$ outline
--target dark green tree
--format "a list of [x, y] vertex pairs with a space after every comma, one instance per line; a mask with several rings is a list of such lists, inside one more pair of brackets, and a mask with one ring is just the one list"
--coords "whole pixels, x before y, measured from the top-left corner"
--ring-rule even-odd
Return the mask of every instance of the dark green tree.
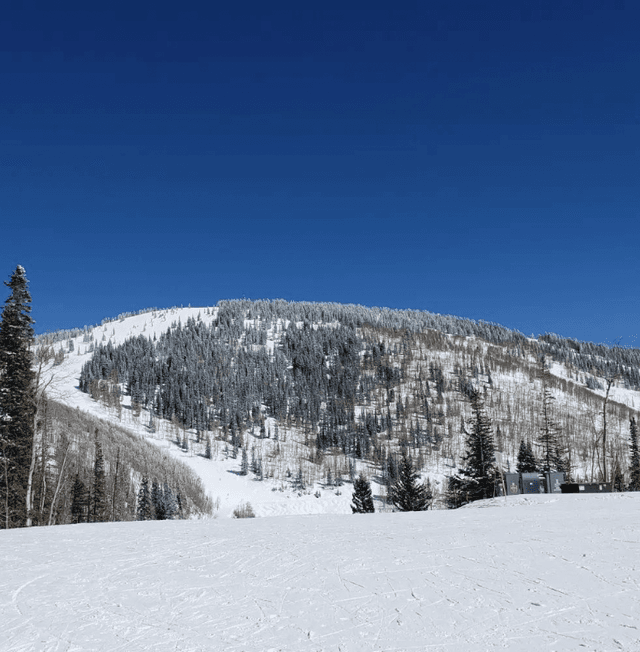
[[351, 508], [353, 513], [371, 513], [375, 512], [370, 484], [369, 480], [361, 473], [354, 481], [354, 491], [352, 497], [353, 504], [352, 502]]
[[86, 522], [88, 514], [87, 515], [88, 510], [89, 496], [87, 488], [80, 478], [79, 474], [76, 474], [72, 489], [72, 498], [71, 511], [73, 522], [78, 523]]
[[538, 467], [537, 461], [530, 442], [526, 442], [522, 440], [518, 451], [516, 471], [519, 473], [533, 473], [537, 471]]
[[23, 527], [30, 523], [30, 486], [33, 470], [34, 425], [36, 410], [35, 376], [32, 367], [32, 355], [30, 348], [34, 339], [31, 315], [31, 298], [24, 268], [18, 266], [6, 286], [11, 289], [11, 294], [5, 303], [0, 323], [0, 489], [2, 518], [0, 528]]
[[156, 520], [166, 520], [163, 491], [156, 479], [152, 480], [151, 497], [151, 501], [153, 508], [153, 514]]
[[149, 481], [145, 475], [142, 479], [138, 493], [137, 510], [136, 518], [141, 521], [148, 520], [153, 520], [154, 515], [149, 486]]
[[630, 475], [630, 479], [628, 487], [629, 491], [640, 491], [640, 454], [637, 427], [635, 417], [630, 418], [630, 454], [631, 456], [629, 469]]
[[558, 427], [552, 417], [552, 406], [554, 398], [551, 392], [551, 374], [548, 366], [544, 358], [540, 360], [538, 368], [538, 374], [542, 384], [542, 422], [540, 434], [537, 442], [541, 449], [539, 470], [543, 473], [562, 471], [564, 464], [562, 456]]
[[101, 444], [96, 437], [95, 446], [95, 457], [93, 479], [92, 504], [92, 522], [103, 522], [107, 520], [107, 502], [105, 482], [105, 476], [104, 459]]
[[613, 491], [618, 492], [624, 491], [624, 476], [619, 462], [616, 458], [613, 468]]
[[458, 488], [458, 492], [465, 497], [466, 503], [495, 496], [495, 483], [496, 475], [494, 443], [490, 419], [485, 415], [483, 398], [477, 389], [471, 388], [468, 393], [473, 413], [470, 432], [463, 425], [463, 431], [466, 437], [466, 450], [462, 459], [464, 467], [459, 469], [460, 481]]
[[389, 498], [396, 508], [400, 511], [424, 511], [428, 509], [431, 504], [433, 497], [425, 484], [419, 482], [420, 476], [414, 468], [410, 455], [404, 454], [398, 468], [398, 480], [389, 488]]

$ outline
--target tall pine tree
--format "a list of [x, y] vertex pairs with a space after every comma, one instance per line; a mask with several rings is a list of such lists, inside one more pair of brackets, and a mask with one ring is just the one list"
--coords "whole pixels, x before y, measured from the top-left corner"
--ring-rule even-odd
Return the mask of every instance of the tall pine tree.
[[31, 315], [31, 298], [24, 268], [18, 266], [7, 284], [12, 293], [5, 303], [0, 324], [0, 465], [1, 527], [5, 528], [26, 526], [30, 523], [30, 486], [33, 469], [34, 424], [36, 411], [35, 376], [32, 367], [32, 355], [30, 348], [34, 339]]
[[92, 522], [103, 522], [107, 520], [107, 503], [105, 483], [105, 476], [104, 459], [101, 444], [97, 438], [96, 432], [94, 470], [92, 500]]
[[517, 457], [517, 464], [516, 469], [517, 473], [535, 473], [538, 467], [536, 459], [530, 442], [521, 441]]
[[352, 497], [353, 504], [352, 502], [351, 508], [353, 513], [371, 513], [375, 512], [370, 484], [367, 478], [362, 473], [354, 481], [354, 491]]
[[496, 469], [495, 464], [495, 449], [490, 419], [485, 415], [483, 398], [478, 390], [471, 387], [468, 392], [473, 414], [470, 432], [463, 425], [463, 430], [466, 437], [466, 451], [463, 457], [464, 467], [459, 470], [460, 475], [458, 483], [454, 483], [458, 492], [465, 497], [465, 502], [470, 502], [495, 496]]
[[88, 504], [89, 501], [87, 488], [80, 478], [79, 474], [76, 475], [72, 489], [72, 500], [71, 507], [72, 523], [79, 523], [86, 522], [87, 518]]
[[137, 511], [136, 516], [138, 521], [153, 520], [154, 515], [149, 486], [149, 482], [147, 477], [143, 476], [138, 493]]
[[165, 480], [163, 488], [163, 515], [166, 520], [173, 519], [177, 515], [178, 511], [178, 506], [176, 498], [173, 492]]
[[389, 497], [396, 508], [400, 511], [424, 511], [428, 509], [433, 499], [432, 495], [425, 484], [419, 482], [419, 475], [414, 468], [411, 458], [406, 453], [400, 462], [398, 472], [398, 478], [395, 484], [392, 485], [389, 491]]
[[539, 470], [544, 473], [555, 472], [564, 470], [565, 465], [562, 455], [559, 432], [556, 424], [552, 417], [551, 408], [554, 398], [551, 392], [551, 374], [548, 365], [543, 357], [539, 363], [538, 373], [542, 384], [542, 424], [538, 443], [541, 448], [540, 462], [540, 466]]

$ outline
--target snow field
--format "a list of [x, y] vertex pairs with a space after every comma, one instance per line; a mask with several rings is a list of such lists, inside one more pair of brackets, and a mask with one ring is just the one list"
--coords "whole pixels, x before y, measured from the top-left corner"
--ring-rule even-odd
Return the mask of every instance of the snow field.
[[439, 651], [446, 652], [640, 650], [640, 494], [511, 497], [480, 502], [460, 510], [402, 514], [289, 516], [266, 519], [181, 521], [74, 525], [0, 532], [0, 615], [2, 652], [107, 651], [343, 652]]

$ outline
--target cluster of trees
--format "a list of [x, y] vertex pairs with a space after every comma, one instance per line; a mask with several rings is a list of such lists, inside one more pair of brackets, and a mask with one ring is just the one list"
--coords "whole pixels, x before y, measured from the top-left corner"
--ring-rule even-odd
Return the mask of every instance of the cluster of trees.
[[[398, 310], [349, 304], [302, 302], [290, 302], [283, 300], [225, 300], [217, 303], [218, 310], [228, 315], [231, 320], [237, 320], [239, 316], [269, 324], [278, 320], [315, 323], [337, 323], [354, 328], [369, 326], [379, 329], [423, 333], [429, 330], [462, 337], [473, 336], [495, 345], [507, 347], [512, 355], [524, 359], [530, 354], [564, 363], [576, 370], [590, 375], [585, 378], [585, 383], [594, 383], [593, 373], [603, 377], [616, 374], [628, 387], [640, 389], [640, 349], [635, 348], [582, 342], [550, 333], [539, 335], [537, 340], [531, 340], [522, 333], [495, 323], [415, 310]], [[51, 344], [89, 333], [94, 327], [86, 326], [82, 329], [64, 330], [39, 336], [39, 344]], [[150, 308], [132, 313], [124, 313], [115, 318], [121, 320], [130, 315], [156, 312], [158, 308]], [[115, 320], [104, 319], [101, 326]]]
[[[405, 453], [400, 463], [397, 480], [389, 487], [388, 499], [398, 511], [404, 512], [415, 511], [425, 511], [432, 506], [434, 498], [429, 479], [424, 482], [420, 482], [420, 475], [416, 469], [410, 456]], [[370, 482], [362, 472], [354, 481], [354, 488], [351, 508], [353, 513], [371, 513], [375, 512]]]
[[182, 502], [180, 494], [175, 494], [166, 482], [161, 487], [157, 480], [154, 478], [150, 489], [149, 484], [149, 477], [143, 476], [138, 495], [136, 515], [137, 520], [168, 520], [181, 517], [182, 513]]
[[[449, 477], [445, 504], [450, 508], [457, 508], [465, 504], [497, 495], [501, 472], [496, 465], [494, 441], [490, 419], [487, 417], [481, 392], [472, 386], [466, 386], [465, 390], [471, 404], [473, 415], [469, 430], [463, 426], [466, 437], [466, 450], [462, 459], [464, 466], [455, 474]], [[566, 472], [566, 462], [561, 455], [556, 426], [551, 417], [550, 410], [551, 397], [547, 384], [543, 382], [543, 427], [538, 440], [543, 452], [541, 460], [537, 460], [530, 442], [521, 441], [518, 457], [517, 469], [518, 473], [553, 472]], [[402, 459], [396, 481], [389, 489], [389, 498], [398, 511], [423, 511], [429, 508], [434, 499], [428, 481], [422, 484], [410, 458], [406, 453]], [[621, 480], [614, 490], [640, 491], [640, 452], [636, 420], [632, 417], [630, 421], [629, 449], [630, 453], [630, 481], [625, 487]], [[353, 502], [351, 506], [353, 513], [375, 512], [369, 482], [362, 473], [354, 482]], [[541, 375], [543, 380], [548, 379], [548, 369], [541, 360]]]
[[51, 347], [42, 345], [35, 350], [31, 316], [31, 302], [25, 270], [19, 265], [7, 284], [11, 293], [5, 304], [0, 323], [0, 528], [135, 519], [137, 514], [137, 492], [141, 477], [152, 474], [165, 478], [168, 484], [179, 488], [180, 515], [211, 514], [212, 506], [199, 478], [187, 467], [148, 442], [111, 423], [106, 423], [49, 399], [47, 393], [51, 380], [51, 366], [56, 362]]
[[114, 348], [110, 342], [98, 346], [82, 370], [79, 388], [109, 405], [119, 405], [121, 384], [130, 395], [133, 409], [143, 406], [159, 418], [178, 421], [183, 427], [209, 431], [218, 426], [236, 445], [238, 432], [250, 427], [259, 427], [265, 421], [262, 406], [266, 406], [266, 415], [303, 427], [318, 427], [314, 443], [322, 450], [338, 446], [345, 454], [355, 452], [362, 456], [369, 448], [370, 434], [388, 426], [387, 417], [374, 415], [356, 421], [354, 406], [367, 393], [379, 388], [389, 391], [403, 379], [399, 370], [390, 366], [374, 344], [365, 362], [370, 373], [365, 382], [360, 359], [363, 344], [352, 325], [313, 325], [308, 322], [288, 324], [277, 348], [270, 354], [264, 345], [254, 351], [256, 342], [263, 342], [268, 324], [244, 332], [245, 316], [223, 308], [210, 326], [192, 319], [185, 325], [176, 324], [155, 341], [139, 335]]

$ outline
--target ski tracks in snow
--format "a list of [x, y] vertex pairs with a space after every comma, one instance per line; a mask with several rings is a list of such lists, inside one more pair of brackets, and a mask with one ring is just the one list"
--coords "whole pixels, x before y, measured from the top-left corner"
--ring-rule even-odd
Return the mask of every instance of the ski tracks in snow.
[[640, 562], [637, 555], [640, 532], [640, 497], [605, 501], [583, 498], [526, 504], [514, 509], [476, 509], [408, 514], [295, 516], [237, 521], [156, 522], [69, 526], [0, 532], [0, 620], [3, 625], [2, 652], [54, 651], [141, 652], [210, 652], [401, 652], [405, 651], [482, 652], [543, 650], [564, 651], [640, 650]]

